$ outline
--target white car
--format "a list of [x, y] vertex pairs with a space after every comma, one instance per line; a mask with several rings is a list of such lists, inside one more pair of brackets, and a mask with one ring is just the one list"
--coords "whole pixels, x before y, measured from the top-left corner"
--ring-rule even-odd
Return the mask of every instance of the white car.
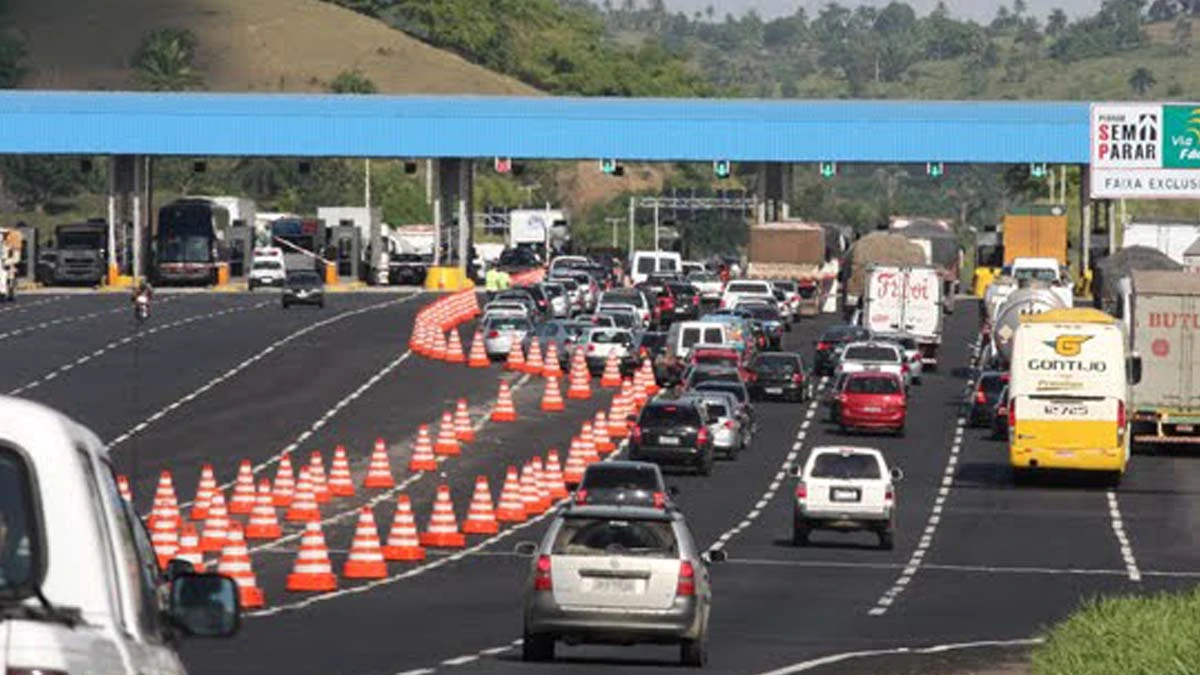
[[515, 313], [527, 317], [531, 315], [528, 307], [522, 303], [509, 301], [493, 301], [485, 305], [483, 309], [484, 313], [500, 312]]
[[714, 303], [719, 302], [723, 293], [723, 284], [718, 275], [707, 272], [695, 272], [687, 274], [686, 281], [698, 290], [702, 301]]
[[257, 258], [253, 261], [248, 280], [248, 289], [252, 291], [259, 287], [266, 286], [282, 288], [286, 279], [286, 271], [282, 259], [268, 258]]
[[740, 302], [753, 298], [775, 301], [775, 296], [771, 285], [768, 281], [752, 280], [732, 280], [725, 285], [720, 304], [720, 308], [731, 308], [737, 306]]
[[620, 362], [626, 360], [632, 352], [634, 341], [634, 337], [628, 329], [620, 328], [597, 328], [589, 329], [580, 341], [580, 347], [584, 350], [585, 360], [590, 372], [594, 374], [601, 374], [604, 370], [610, 357], [615, 355]]
[[840, 376], [848, 373], [874, 371], [893, 373], [901, 377], [905, 384], [906, 388], [912, 384], [912, 372], [900, 346], [890, 342], [869, 341], [849, 343], [842, 351], [835, 375]]
[[902, 334], [878, 334], [873, 337], [880, 341], [890, 342], [899, 345], [904, 353], [904, 358], [910, 369], [910, 380], [914, 383], [920, 384], [923, 373], [923, 360], [921, 351], [915, 338], [910, 335]]
[[798, 480], [795, 491], [793, 515], [793, 544], [799, 546], [807, 545], [812, 530], [831, 530], [845, 532], [868, 530], [877, 534], [880, 548], [887, 550], [894, 548], [895, 517], [896, 499], [894, 485], [903, 479], [903, 472], [897, 468], [890, 468], [881, 452], [873, 448], [846, 446], [818, 446], [813, 449], [803, 467], [794, 467], [792, 473]]

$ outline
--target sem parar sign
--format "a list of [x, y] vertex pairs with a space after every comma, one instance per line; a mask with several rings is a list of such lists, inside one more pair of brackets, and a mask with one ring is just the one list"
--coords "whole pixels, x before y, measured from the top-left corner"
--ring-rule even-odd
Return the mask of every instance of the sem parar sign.
[[1091, 198], [1104, 199], [1124, 198], [1185, 199], [1200, 199], [1200, 104], [1101, 103], [1091, 106], [1090, 168]]

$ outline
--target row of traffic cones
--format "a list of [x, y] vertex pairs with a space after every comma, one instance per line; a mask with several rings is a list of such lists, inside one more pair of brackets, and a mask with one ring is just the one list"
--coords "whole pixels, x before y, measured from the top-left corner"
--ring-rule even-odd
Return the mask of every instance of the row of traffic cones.
[[456, 330], [452, 330], [448, 341], [444, 332], [479, 316], [480, 310], [477, 296], [473, 290], [467, 290], [441, 297], [423, 308], [418, 312], [409, 341], [409, 348], [420, 355], [440, 360], [447, 360], [458, 363], [465, 362], [462, 346]]

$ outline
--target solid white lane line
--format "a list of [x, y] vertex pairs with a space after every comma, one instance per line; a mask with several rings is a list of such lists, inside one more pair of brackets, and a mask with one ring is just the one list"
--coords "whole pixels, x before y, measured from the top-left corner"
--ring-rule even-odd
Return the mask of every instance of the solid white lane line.
[[1128, 577], [1132, 581], [1140, 583], [1142, 576], [1133, 553], [1132, 547], [1125, 530], [1124, 523], [1115, 491], [1109, 489], [1106, 494], [1112, 527], [1123, 560], [1125, 565]]
[[935, 645], [927, 647], [902, 647], [841, 653], [800, 662], [777, 669], [761, 673], [758, 675], [791, 675], [795, 673], [808, 672], [818, 668], [853, 659], [881, 656], [910, 654], [917, 655], [933, 654], [979, 648], [1016, 647], [1036, 646], [1044, 641], [1040, 638], [984, 641], [964, 643]]
[[[63, 365], [41, 377], [33, 380], [7, 393], [15, 396], [38, 387], [77, 367], [85, 364], [104, 354], [127, 344], [164, 331], [204, 320], [220, 317], [239, 312], [260, 308], [270, 304], [268, 300], [252, 305], [231, 307], [222, 310], [185, 318], [156, 326], [108, 343], [92, 352], [76, 359], [72, 362]], [[160, 411], [151, 420], [156, 420], [166, 412]]]
[[[399, 299], [391, 300], [344, 312], [318, 322], [310, 324], [270, 344], [255, 354], [181, 398], [162, 408], [168, 413], [193, 400], [240, 373], [283, 346], [296, 339], [329, 325], [357, 315], [402, 304], [416, 297], [416, 294]], [[125, 442], [145, 428], [144, 424], [140, 429], [136, 426], [128, 430], [107, 443], [106, 449], [110, 450]]]

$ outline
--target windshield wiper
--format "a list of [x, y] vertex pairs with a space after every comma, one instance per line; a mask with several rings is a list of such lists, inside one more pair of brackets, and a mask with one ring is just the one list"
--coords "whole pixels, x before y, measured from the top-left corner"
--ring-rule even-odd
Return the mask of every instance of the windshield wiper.
[[36, 587], [34, 591], [35, 597], [40, 601], [40, 606], [29, 605], [22, 602], [0, 606], [0, 615], [5, 619], [16, 619], [60, 624], [72, 629], [84, 623], [81, 610], [75, 607], [61, 607], [53, 605], [46, 597], [40, 587]]

